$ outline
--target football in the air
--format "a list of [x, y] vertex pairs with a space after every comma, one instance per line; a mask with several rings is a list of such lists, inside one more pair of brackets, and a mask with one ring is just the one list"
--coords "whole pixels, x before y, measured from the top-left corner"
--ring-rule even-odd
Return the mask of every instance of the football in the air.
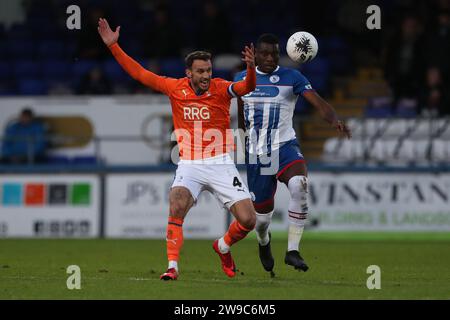
[[318, 43], [315, 37], [311, 34], [307, 32], [301, 31], [295, 33], [291, 35], [287, 42], [286, 49], [288, 56], [294, 61], [298, 63], [305, 63], [310, 61], [316, 57], [318, 50]]

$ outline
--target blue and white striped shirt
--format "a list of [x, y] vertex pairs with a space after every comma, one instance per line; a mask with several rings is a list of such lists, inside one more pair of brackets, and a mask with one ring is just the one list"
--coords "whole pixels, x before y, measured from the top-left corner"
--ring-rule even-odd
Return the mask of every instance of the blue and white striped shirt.
[[[309, 90], [314, 90], [306, 77], [302, 75], [300, 71], [293, 69], [278, 66], [272, 73], [268, 74], [262, 72], [256, 69], [257, 81], [256, 89], [252, 92], [242, 97], [244, 104], [244, 109], [245, 125], [249, 135], [247, 149], [250, 154], [268, 154], [279, 148], [281, 144], [296, 138], [292, 123], [293, 114], [298, 96]], [[244, 79], [246, 75], [246, 70], [235, 75], [235, 82]]]

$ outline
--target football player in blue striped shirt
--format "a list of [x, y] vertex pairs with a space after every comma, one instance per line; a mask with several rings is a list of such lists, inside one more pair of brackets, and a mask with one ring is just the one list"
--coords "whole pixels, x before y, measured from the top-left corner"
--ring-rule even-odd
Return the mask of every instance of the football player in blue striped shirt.
[[[240, 128], [247, 130], [246, 149], [247, 180], [253, 199], [253, 203], [257, 213], [257, 220], [255, 229], [259, 246], [259, 255], [264, 269], [273, 275], [274, 260], [271, 252], [269, 227], [274, 209], [274, 198], [278, 180], [283, 183], [289, 188], [290, 196], [288, 215], [289, 219], [288, 246], [285, 258], [285, 263], [305, 272], [309, 268], [300, 254], [299, 246], [308, 212], [307, 194], [308, 190], [308, 182], [306, 164], [298, 143], [292, 122], [295, 106], [298, 96], [302, 95], [310, 104], [317, 108], [322, 118], [338, 131], [350, 138], [351, 132], [344, 122], [339, 119], [333, 107], [319, 96], [305, 76], [299, 70], [278, 66], [280, 52], [278, 38], [272, 34], [264, 34], [259, 37], [256, 47], [256, 63], [257, 85], [254, 91], [238, 99], [238, 104], [240, 119]], [[246, 71], [236, 74], [235, 81], [245, 79]]]

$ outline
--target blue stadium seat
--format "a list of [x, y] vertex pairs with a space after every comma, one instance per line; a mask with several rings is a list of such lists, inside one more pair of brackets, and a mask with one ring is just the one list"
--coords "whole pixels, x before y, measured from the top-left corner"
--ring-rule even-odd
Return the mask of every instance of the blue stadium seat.
[[79, 61], [75, 61], [72, 65], [72, 74], [75, 78], [79, 78], [83, 76], [91, 70], [98, 66], [98, 65], [95, 61], [91, 60], [77, 60]]
[[329, 89], [328, 82], [328, 75], [314, 74], [310, 75], [306, 75], [312, 86], [316, 91], [323, 95], [328, 93], [328, 87]]
[[128, 75], [118, 63], [115, 59], [109, 59], [103, 63], [103, 68], [102, 68], [105, 74], [110, 80], [117, 81], [127, 81], [129, 77]]
[[318, 57], [321, 58], [325, 57], [328, 59], [330, 66], [330, 71], [334, 73], [342, 74], [348, 71], [351, 66], [351, 51], [348, 45], [342, 38], [338, 37], [326, 37], [324, 38], [318, 38], [319, 48]]
[[380, 106], [378, 107], [366, 107], [364, 113], [366, 117], [371, 118], [387, 118], [392, 116], [391, 107], [389, 106]]
[[39, 44], [38, 49], [38, 55], [40, 58], [44, 58], [48, 59], [53, 58], [60, 59], [64, 57], [65, 53], [65, 45], [63, 42], [55, 41], [44, 41]]
[[13, 74], [14, 74], [16, 78], [32, 77], [36, 77], [39, 75], [40, 71], [40, 67], [38, 63], [34, 61], [30, 60], [16, 60], [14, 64], [13, 65]]
[[11, 67], [10, 63], [6, 62], [0, 61], [0, 81], [3, 80], [7, 80], [10, 78], [11, 74]]
[[182, 59], [172, 58], [167, 58], [169, 59], [164, 59], [160, 60], [160, 69], [161, 75], [170, 77], [179, 78], [185, 77], [185, 65], [183, 60]]
[[96, 165], [97, 163], [97, 158], [94, 156], [76, 156], [71, 159], [71, 163], [77, 165]]
[[50, 164], [63, 164], [65, 165], [70, 163], [70, 161], [68, 157], [66, 156], [48, 156], [47, 159], [47, 163]]
[[366, 117], [379, 118], [387, 118], [392, 116], [392, 106], [393, 102], [391, 97], [387, 96], [386, 97], [382, 96], [378, 97], [375, 97], [370, 99], [367, 106], [365, 108], [364, 113]]
[[221, 78], [227, 80], [232, 81], [233, 79], [231, 72], [231, 70], [225, 69], [213, 69], [213, 78]]
[[42, 41], [63, 41], [67, 38], [66, 37], [67, 32], [66, 32], [56, 25], [46, 25], [38, 30], [38, 31], [34, 33], [34, 37], [39, 40]]
[[121, 41], [121, 47], [126, 51], [128, 55], [134, 57], [138, 56], [142, 54], [142, 46], [140, 42], [136, 40], [137, 35], [131, 35], [128, 39]]
[[397, 105], [396, 115], [397, 117], [406, 118], [415, 118], [417, 115], [416, 105], [415, 104], [411, 105], [399, 103], [398, 107]]
[[8, 51], [9, 55], [11, 58], [20, 59], [33, 59], [35, 55], [35, 43], [31, 40], [29, 39], [25, 40], [15, 39], [13, 40], [9, 40], [7, 46]]
[[325, 38], [321, 38], [317, 39], [319, 44], [319, 51], [321, 51], [327, 56], [331, 56], [331, 55], [343, 53], [348, 51], [348, 46], [342, 38], [338, 37], [329, 37]]
[[302, 65], [301, 68], [302, 73], [308, 78], [312, 85], [319, 93], [324, 94], [328, 94], [328, 88], [330, 68], [329, 62], [327, 59], [323, 58], [316, 57], [315, 59], [309, 62]]
[[28, 79], [21, 79], [19, 82], [19, 88], [18, 93], [22, 95], [43, 95], [47, 94], [48, 88], [47, 89], [47, 84], [41, 79], [34, 78], [30, 78]]
[[68, 78], [60, 79], [59, 80], [55, 79], [47, 79], [46, 81], [48, 88], [48, 94], [51, 95], [72, 94], [76, 93], [75, 92], [77, 83], [69, 77]]
[[331, 55], [329, 56], [330, 66], [331, 72], [334, 74], [344, 74], [349, 72], [354, 68], [351, 64], [351, 56], [348, 54], [334, 54], [336, 55]]
[[76, 53], [77, 53], [78, 45], [75, 41], [68, 41], [70, 42], [66, 42], [65, 47], [65, 57], [66, 57], [70, 59], [74, 57], [75, 57]]
[[69, 63], [59, 60], [45, 60], [41, 65], [41, 71], [44, 78], [51, 80], [63, 80], [69, 76]]
[[309, 62], [304, 64], [301, 66], [301, 70], [307, 77], [316, 76], [328, 77], [329, 73], [330, 64], [327, 58], [323, 58], [317, 57], [316, 58]]

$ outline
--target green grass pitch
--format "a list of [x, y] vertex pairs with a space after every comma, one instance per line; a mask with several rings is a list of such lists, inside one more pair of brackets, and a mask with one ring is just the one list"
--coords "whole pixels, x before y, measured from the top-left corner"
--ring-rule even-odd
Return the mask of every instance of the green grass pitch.
[[[221, 272], [219, 259], [213, 251], [210, 240], [194, 240], [186, 239], [180, 261], [180, 276], [178, 281], [166, 282], [159, 280], [159, 275], [166, 269], [165, 241], [159, 240], [52, 240], [0, 239], [0, 299], [199, 299], [203, 300], [220, 299], [417, 299], [450, 299], [450, 233], [336, 233], [304, 232], [302, 254], [311, 268], [305, 274], [285, 265], [283, 260], [288, 236], [284, 233], [273, 234], [273, 251], [275, 258], [275, 278], [271, 278], [261, 267], [257, 254], [257, 244], [253, 232], [248, 238], [234, 246], [232, 250], [239, 272], [235, 278], [229, 279]], [[70, 265], [78, 265], [81, 269], [81, 290], [68, 290], [66, 286], [67, 275], [66, 268]], [[378, 265], [381, 269], [381, 290], [367, 290], [366, 281], [369, 276], [366, 272], [368, 265]]]

